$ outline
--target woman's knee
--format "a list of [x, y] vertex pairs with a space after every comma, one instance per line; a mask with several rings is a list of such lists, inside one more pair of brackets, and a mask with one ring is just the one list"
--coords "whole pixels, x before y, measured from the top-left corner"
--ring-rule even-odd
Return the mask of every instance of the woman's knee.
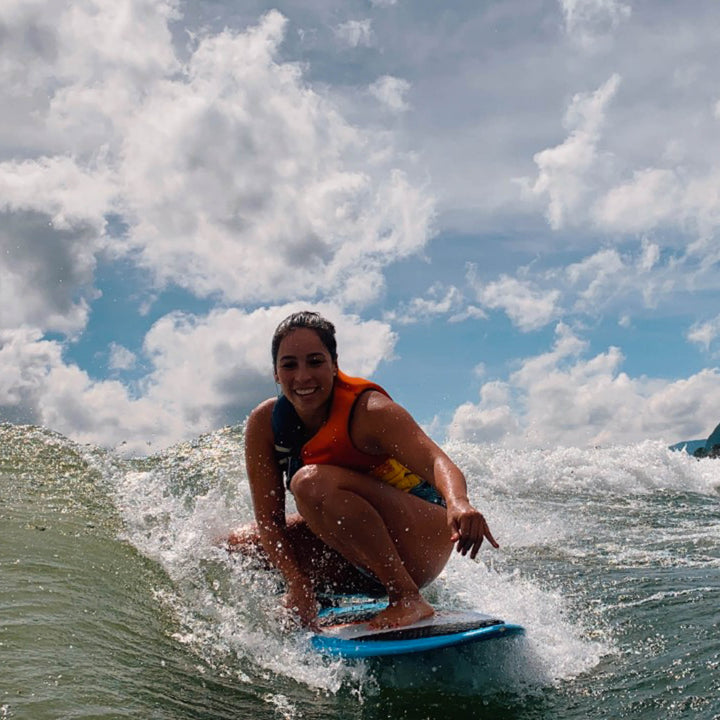
[[320, 466], [311, 464], [301, 467], [293, 476], [290, 483], [290, 489], [296, 501], [302, 505], [309, 505], [318, 506], [322, 504], [326, 497], [328, 489], [328, 482], [322, 482], [323, 471]]

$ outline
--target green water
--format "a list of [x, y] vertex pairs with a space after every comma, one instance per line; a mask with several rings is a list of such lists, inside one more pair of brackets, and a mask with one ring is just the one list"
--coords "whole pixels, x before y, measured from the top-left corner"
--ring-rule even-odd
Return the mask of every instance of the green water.
[[[634, 470], [639, 486], [627, 481], [628, 457], [616, 449], [581, 455], [594, 489], [577, 480], [568, 483], [570, 461], [566, 456], [524, 457], [493, 471], [494, 484], [481, 491], [505, 546], [486, 567], [455, 560], [429, 593], [434, 603], [477, 606], [527, 626], [527, 639], [436, 653], [430, 657], [348, 663], [313, 656], [301, 636], [287, 636], [273, 624], [278, 578], [222, 551], [212, 539], [231, 522], [249, 519], [249, 506], [241, 472], [237, 431], [227, 431], [146, 461], [123, 460], [39, 430], [3, 425], [0, 434], [0, 718], [262, 718], [453, 719], [662, 718], [720, 719], [720, 468], [707, 460], [690, 464], [651, 448], [638, 449]], [[492, 450], [469, 448], [461, 459], [468, 472], [499, 460]], [[524, 476], [530, 463], [536, 479], [532, 487], [513, 478]], [[660, 489], [647, 484], [661, 474], [665, 477]]]

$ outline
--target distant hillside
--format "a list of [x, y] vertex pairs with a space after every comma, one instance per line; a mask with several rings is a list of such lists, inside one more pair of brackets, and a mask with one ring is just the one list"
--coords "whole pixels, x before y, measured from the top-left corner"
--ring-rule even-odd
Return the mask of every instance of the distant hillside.
[[670, 446], [670, 449], [680, 451], [684, 450], [690, 454], [693, 454], [697, 449], [705, 447], [707, 440], [702, 438], [701, 440], [696, 440], [682, 441]]
[[682, 441], [671, 446], [670, 449], [680, 451], [684, 450], [690, 454], [694, 454], [699, 450], [705, 450], [705, 455], [718, 456], [718, 446], [720, 446], [720, 424], [717, 426], [707, 439], [698, 440]]

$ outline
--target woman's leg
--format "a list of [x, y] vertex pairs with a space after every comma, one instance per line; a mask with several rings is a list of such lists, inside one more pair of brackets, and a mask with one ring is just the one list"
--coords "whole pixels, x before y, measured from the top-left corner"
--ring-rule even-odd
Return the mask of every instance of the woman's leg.
[[418, 588], [432, 581], [444, 567], [452, 549], [444, 508], [398, 490], [368, 475], [329, 465], [309, 465], [300, 469], [292, 478], [291, 487], [299, 511], [314, 534], [354, 565], [370, 571], [387, 589], [391, 605], [374, 619], [372, 624], [381, 627], [407, 624], [432, 614], [432, 609], [420, 595]]

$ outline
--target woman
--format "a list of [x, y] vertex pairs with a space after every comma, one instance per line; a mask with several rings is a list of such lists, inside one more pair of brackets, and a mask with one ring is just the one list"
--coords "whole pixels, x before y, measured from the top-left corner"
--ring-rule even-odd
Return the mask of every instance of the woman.
[[[381, 585], [387, 593], [390, 605], [372, 620], [373, 628], [407, 625], [434, 613], [418, 589], [435, 579], [447, 562], [454, 543], [458, 552], [475, 557], [484, 539], [498, 547], [482, 514], [469, 503], [464, 475], [403, 408], [393, 402], [378, 385], [346, 376], [338, 369], [334, 326], [316, 313], [300, 312], [287, 317], [278, 327], [272, 341], [274, 376], [283, 396], [266, 400], [251, 413], [246, 427], [246, 463], [258, 529], [229, 537], [230, 546], [245, 546], [259, 542], [272, 564], [282, 572], [287, 585], [285, 603], [305, 625], [315, 626], [317, 614], [316, 590], [327, 586], [347, 591], [368, 591]], [[284, 474], [300, 515], [286, 518]]]

